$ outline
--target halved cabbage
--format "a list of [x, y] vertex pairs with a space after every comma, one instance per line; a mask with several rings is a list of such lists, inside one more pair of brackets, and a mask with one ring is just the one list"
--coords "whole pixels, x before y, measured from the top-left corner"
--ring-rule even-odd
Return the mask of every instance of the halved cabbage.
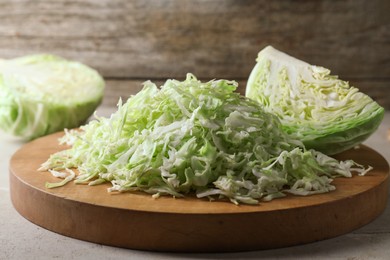
[[330, 70], [323, 67], [311, 65], [268, 46], [259, 52], [256, 64], [249, 77], [246, 89], [246, 96], [262, 104], [265, 110], [279, 116], [284, 130], [295, 138], [302, 140], [307, 148], [312, 148], [327, 154], [335, 154], [351, 148], [361, 143], [377, 129], [384, 116], [384, 109], [369, 97], [354, 87], [350, 86], [348, 82], [341, 80], [336, 76], [330, 74]]
[[100, 103], [103, 97], [104, 81], [96, 71], [87, 66], [77, 62], [67, 60], [53, 55], [37, 54], [9, 60], [0, 60], [0, 128], [13, 135], [21, 137], [26, 140], [32, 139], [67, 128], [71, 128], [79, 126], [86, 121]]

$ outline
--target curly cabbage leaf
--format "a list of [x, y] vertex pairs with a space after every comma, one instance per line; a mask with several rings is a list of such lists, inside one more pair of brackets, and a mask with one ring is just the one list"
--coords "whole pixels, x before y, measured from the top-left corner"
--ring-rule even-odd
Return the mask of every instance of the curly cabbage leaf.
[[336, 76], [330, 74], [330, 70], [322, 67], [311, 65], [268, 46], [258, 53], [257, 62], [248, 79], [246, 90], [246, 96], [260, 103], [265, 110], [278, 116], [282, 123], [283, 130], [303, 142], [307, 148], [312, 148], [330, 155], [347, 150], [359, 144], [369, 137], [378, 127], [384, 116], [384, 109], [369, 97]]
[[[65, 131], [65, 136], [61, 138], [61, 143], [70, 145], [70, 148], [54, 154], [43, 164], [40, 170], [50, 170], [58, 176], [58, 171], [77, 167], [79, 173], [74, 182], [94, 185], [110, 181], [112, 185], [108, 191], [144, 191], [154, 196], [169, 195], [180, 197], [193, 192], [200, 198], [227, 198], [234, 203], [256, 204], [260, 200], [269, 200], [283, 196], [287, 193], [306, 195], [326, 192], [336, 189], [331, 183], [334, 177], [342, 176], [351, 177], [354, 170], [363, 175], [367, 170], [351, 161], [340, 162], [319, 152], [312, 150], [306, 150], [300, 141], [292, 138], [283, 131], [279, 119], [274, 115], [264, 111], [258, 103], [235, 92], [237, 85], [235, 81], [217, 80], [203, 83], [189, 73], [184, 81], [168, 80], [160, 89], [150, 81], [145, 82], [143, 90], [129, 98], [125, 104], [119, 102], [117, 111], [108, 118], [97, 117], [79, 130]], [[69, 175], [64, 174], [65, 182], [69, 181]], [[53, 187], [64, 184], [48, 184]]]
[[0, 60], [0, 127], [3, 131], [26, 140], [30, 140], [45, 135], [68, 128], [73, 128], [84, 124], [100, 103], [103, 96], [104, 82], [101, 76], [94, 70], [80, 63], [66, 60], [56, 56], [44, 54], [37, 54], [9, 60]]

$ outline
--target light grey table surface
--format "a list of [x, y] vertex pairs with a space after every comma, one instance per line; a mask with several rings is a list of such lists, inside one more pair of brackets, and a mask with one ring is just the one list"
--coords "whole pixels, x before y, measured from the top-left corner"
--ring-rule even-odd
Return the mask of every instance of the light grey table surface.
[[[390, 259], [390, 199], [384, 213], [368, 225], [352, 232], [335, 238], [303, 245], [271, 250], [217, 254], [201, 254], [165, 253], [141, 251], [118, 248], [91, 243], [63, 236], [44, 229], [30, 222], [24, 218], [14, 209], [10, 200], [8, 172], [9, 161], [13, 153], [22, 146], [21, 142], [0, 133], [0, 255], [0, 259], [350, 259]], [[390, 126], [390, 112], [387, 112], [380, 128], [364, 143], [380, 153], [390, 162], [390, 142], [387, 137]], [[112, 112], [114, 108], [106, 108], [102, 107], [98, 109], [98, 115], [107, 116]]]

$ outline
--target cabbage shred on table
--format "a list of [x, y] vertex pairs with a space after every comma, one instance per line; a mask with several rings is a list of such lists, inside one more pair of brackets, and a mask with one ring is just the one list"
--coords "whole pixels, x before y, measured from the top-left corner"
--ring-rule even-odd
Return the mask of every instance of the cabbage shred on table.
[[[77, 168], [79, 173], [75, 178], [75, 183], [88, 183], [92, 185], [108, 182], [112, 183], [111, 191], [144, 191], [154, 196], [169, 195], [180, 197], [194, 191], [197, 197], [220, 198], [227, 198], [234, 203], [256, 204], [261, 200], [269, 200], [283, 196], [287, 193], [306, 195], [327, 192], [336, 189], [331, 183], [334, 177], [351, 177], [353, 171], [363, 175], [368, 170], [352, 161], [339, 161], [314, 150], [306, 150], [301, 141], [294, 139], [284, 132], [278, 118], [272, 114], [264, 111], [261, 105], [235, 92], [237, 85], [235, 81], [215, 80], [203, 83], [190, 73], [184, 81], [168, 80], [160, 89], [150, 81], [145, 82], [143, 90], [128, 99], [126, 103], [119, 102], [117, 111], [108, 118], [97, 118], [86, 125], [81, 127], [81, 131], [71, 130], [61, 139], [61, 143], [67, 143], [71, 148], [54, 154], [42, 165], [41, 170], [51, 170], [53, 174], [64, 169]], [[72, 174], [61, 185], [74, 178]]]

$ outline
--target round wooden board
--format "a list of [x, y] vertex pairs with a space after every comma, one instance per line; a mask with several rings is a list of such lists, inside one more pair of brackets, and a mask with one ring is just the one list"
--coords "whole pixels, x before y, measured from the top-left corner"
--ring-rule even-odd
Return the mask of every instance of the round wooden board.
[[263, 202], [256, 206], [244, 205], [237, 206], [227, 201], [208, 201], [189, 196], [182, 198], [162, 197], [155, 199], [145, 193], [131, 193], [111, 194], [106, 191], [110, 184], [92, 186], [69, 183], [63, 187], [52, 189], [45, 188], [45, 181], [58, 182], [49, 172], [38, 172], [41, 163], [45, 162], [49, 155], [66, 147], [58, 145], [57, 139], [63, 134], [59, 133], [29, 142], [13, 155], [10, 162], [10, 185], [12, 202], [17, 211], [28, 220], [44, 228], [70, 237], [102, 244], [134, 249], [162, 251], [191, 252], [220, 252], [254, 250], [276, 248], [312, 242], [329, 238], [344, 234], [365, 225], [381, 214], [386, 205], [388, 194], [388, 181], [389, 167], [385, 159], [375, 151], [365, 146], [345, 152], [337, 156], [338, 159], [352, 159], [361, 164], [374, 166], [374, 170], [364, 177], [356, 176], [349, 178], [338, 178], [333, 182], [337, 188], [334, 192], [304, 197], [290, 196], [268, 202]]

